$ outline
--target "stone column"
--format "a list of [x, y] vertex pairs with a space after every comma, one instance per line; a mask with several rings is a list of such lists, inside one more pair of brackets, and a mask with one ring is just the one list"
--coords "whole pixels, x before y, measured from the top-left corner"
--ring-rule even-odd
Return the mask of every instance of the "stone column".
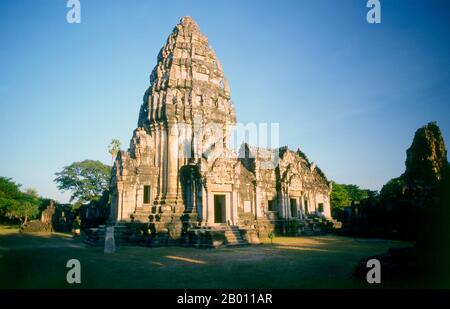
[[308, 214], [312, 212], [312, 200], [309, 192], [305, 195], [304, 199], [305, 197], [304, 203], [305, 201], [305, 212], [306, 214], [306, 209], [308, 210]]
[[179, 156], [178, 154], [179, 162], [179, 166], [182, 166], [186, 164], [187, 163], [186, 156], [185, 146], [186, 136], [186, 123], [181, 123], [177, 126], [179, 126], [178, 150]]
[[179, 132], [177, 123], [173, 123], [168, 125], [168, 138], [167, 142], [168, 146], [167, 161], [167, 181], [166, 183], [167, 187], [167, 191], [166, 200], [170, 203], [175, 202], [177, 195], [178, 171], [178, 144]]
[[314, 203], [314, 211], [316, 214], [317, 210], [317, 203], [316, 198], [316, 194], [315, 191], [313, 195]]
[[160, 152], [158, 151], [159, 147], [160, 140], [158, 139], [160, 138], [159, 133], [156, 129], [154, 125], [152, 125], [152, 134], [153, 134], [155, 138], [154, 139], [153, 138], [154, 142], [153, 148], [157, 151], [155, 151], [154, 161], [155, 159], [154, 164], [155, 166], [159, 166], [160, 164], [159, 158]]
[[183, 150], [186, 161], [188, 161], [193, 158], [192, 139], [192, 128], [190, 123], [186, 123], [185, 126], [185, 140], [183, 141], [184, 145], [183, 146]]
[[168, 134], [168, 130], [166, 126], [162, 124], [161, 129], [161, 149], [162, 171], [162, 186], [163, 198], [165, 199], [167, 195], [168, 170], [168, 153], [169, 147], [168, 138], [169, 140]]
[[136, 187], [135, 204], [136, 208], [144, 207], [143, 206], [143, 194], [144, 196], [143, 190], [144, 192], [143, 186], [145, 186], [141, 184], [137, 184]]
[[117, 217], [118, 221], [121, 221], [123, 218], [123, 183], [121, 182], [119, 183], [118, 181], [117, 186]]
[[280, 217], [284, 219], [286, 218], [286, 201], [285, 196], [284, 189], [281, 190], [280, 202], [281, 204], [279, 208], [280, 212]]
[[255, 200], [256, 214], [256, 218], [258, 218], [262, 217], [261, 201], [260, 196], [260, 190], [258, 186], [258, 184], [256, 184], [255, 189]]
[[290, 201], [291, 203], [288, 191], [286, 194], [286, 211], [287, 217], [288, 219], [292, 218], [291, 206]]
[[165, 149], [164, 128], [162, 124], [157, 124], [155, 127], [156, 132], [154, 133], [156, 134], [158, 143], [156, 148], [159, 172], [158, 184], [157, 193], [157, 198], [158, 202], [162, 199], [165, 193], [164, 189], [165, 171], [165, 159], [164, 161], [165, 153]]
[[231, 213], [232, 225], [237, 225], [238, 221], [238, 204], [239, 202], [238, 197], [239, 199], [238, 194], [236, 191], [232, 191], [231, 194], [232, 195], [231, 206], [232, 211]]
[[212, 192], [208, 192], [207, 190], [207, 225], [210, 225], [214, 224], [214, 195]]
[[[178, 141], [177, 146], [177, 159], [178, 157], [177, 164], [177, 192], [176, 194], [178, 199], [182, 199], [183, 194], [182, 189], [181, 183], [179, 179], [178, 174], [179, 169], [187, 163], [185, 156], [184, 145], [186, 130], [186, 125], [183, 121], [183, 123], [178, 123], [178, 130], [179, 132], [177, 140]], [[194, 191], [195, 193], [194, 188], [195, 188], [194, 184], [192, 182], [192, 195], [195, 196]], [[192, 203], [193, 207], [195, 205], [194, 200], [194, 198], [192, 198]]]
[[278, 201], [276, 202], [279, 202], [277, 206], [278, 206], [278, 214], [280, 218], [283, 218], [284, 217], [283, 213], [284, 209], [284, 204], [283, 193], [281, 192], [278, 198]]
[[298, 199], [298, 205], [299, 217], [302, 221], [303, 217], [303, 198], [301, 194], [300, 197]]
[[201, 193], [202, 201], [202, 208], [201, 221], [201, 225], [203, 226], [207, 225], [207, 209], [208, 205], [207, 198], [207, 191], [202, 185], [202, 195]]

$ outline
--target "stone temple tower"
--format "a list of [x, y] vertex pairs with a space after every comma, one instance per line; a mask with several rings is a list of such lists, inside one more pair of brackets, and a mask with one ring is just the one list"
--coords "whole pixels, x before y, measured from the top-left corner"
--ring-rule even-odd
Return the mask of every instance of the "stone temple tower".
[[[230, 91], [221, 66], [214, 52], [208, 43], [207, 37], [203, 35], [195, 21], [189, 17], [184, 17], [171, 33], [165, 45], [158, 54], [157, 63], [150, 76], [150, 86], [145, 93], [139, 115], [138, 126], [131, 141], [129, 152], [120, 152], [114, 166], [113, 181], [114, 188], [112, 216], [116, 219], [125, 220], [132, 216], [147, 217], [153, 213], [172, 222], [176, 215], [185, 212], [185, 206], [180, 178], [182, 169], [196, 163], [216, 149], [227, 153], [229, 130], [236, 120], [234, 107], [230, 100]], [[221, 134], [217, 135], [218, 127]]]
[[[175, 27], [157, 57], [157, 63], [150, 76], [150, 86], [145, 92], [139, 114], [137, 127], [133, 133], [128, 150], [119, 152], [113, 165], [110, 188], [110, 222], [136, 221], [148, 224], [154, 239], [160, 239], [183, 240], [201, 239], [215, 242], [212, 237], [227, 238], [229, 243], [245, 235], [249, 242], [258, 234], [266, 234], [275, 229], [282, 232], [294, 221], [301, 221], [311, 214], [329, 217], [330, 213], [329, 196], [331, 188], [324, 174], [299, 151], [294, 153], [285, 147], [278, 149], [263, 149], [244, 146], [246, 157], [240, 157], [230, 149], [230, 137], [236, 123], [235, 109], [231, 101], [229, 86], [216, 55], [192, 18], [184, 17]], [[269, 162], [280, 162], [273, 167]]]
[[138, 127], [144, 129], [154, 140], [157, 157], [156, 165], [160, 167], [158, 191], [155, 203], [177, 208], [183, 204], [179, 181], [179, 169], [183, 166], [198, 159], [202, 153], [204, 141], [196, 139], [202, 129], [209, 124], [222, 125], [224, 130], [224, 137], [228, 136], [225, 131], [231, 125], [235, 124], [235, 112], [230, 100], [230, 92], [220, 64], [213, 50], [209, 47], [207, 38], [200, 31], [198, 26], [192, 18], [184, 17], [174, 29], [167, 42], [158, 55], [157, 64], [150, 77], [150, 88], [145, 92], [143, 104], [140, 111]]

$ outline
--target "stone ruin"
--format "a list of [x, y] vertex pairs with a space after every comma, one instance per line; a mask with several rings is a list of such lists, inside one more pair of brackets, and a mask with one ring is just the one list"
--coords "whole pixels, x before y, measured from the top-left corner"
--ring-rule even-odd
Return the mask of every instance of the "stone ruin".
[[301, 151], [291, 151], [285, 147], [273, 150], [252, 147], [244, 143], [239, 154], [234, 153], [229, 146], [231, 130], [236, 123], [236, 115], [229, 86], [215, 53], [193, 19], [184, 16], [170, 35], [165, 46], [159, 52], [156, 65], [150, 76], [150, 86], [144, 94], [137, 125], [130, 143], [129, 150], [119, 152], [113, 166], [110, 190], [111, 198], [110, 223], [142, 222], [148, 225], [149, 237], [156, 243], [180, 242], [185, 244], [218, 246], [224, 244], [259, 243], [258, 237], [265, 236], [270, 233], [287, 234], [292, 226], [295, 234], [302, 231], [309, 216], [314, 215], [319, 218], [330, 218], [330, 199], [331, 185], [319, 168], [309, 162]]
[[42, 212], [40, 220], [32, 220], [28, 222], [28, 223], [21, 227], [21, 232], [70, 232], [72, 228], [74, 217], [70, 204], [57, 204], [53, 201], [51, 199], [46, 207]]

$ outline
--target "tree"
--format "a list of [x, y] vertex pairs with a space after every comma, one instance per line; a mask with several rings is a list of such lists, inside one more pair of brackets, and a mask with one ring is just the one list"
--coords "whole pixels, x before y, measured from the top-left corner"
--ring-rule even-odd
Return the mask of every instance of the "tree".
[[75, 162], [68, 166], [64, 167], [62, 171], [54, 174], [57, 176], [54, 180], [57, 184], [59, 190], [66, 191], [72, 191], [71, 201], [75, 200], [79, 203], [84, 203], [94, 201], [99, 199], [104, 191], [108, 189], [111, 171], [111, 167], [100, 162], [101, 161], [87, 160], [80, 162]]
[[29, 219], [36, 217], [39, 213], [39, 206], [41, 201], [35, 189], [28, 189], [25, 193], [20, 190], [21, 185], [14, 182], [9, 178], [0, 177], [0, 216], [12, 220], [19, 219], [22, 225], [27, 223]]
[[120, 150], [121, 144], [120, 140], [116, 139], [113, 139], [108, 147], [108, 152], [111, 154], [112, 158], [112, 164], [117, 154]]
[[26, 224], [30, 218], [35, 218], [39, 213], [39, 201], [21, 201], [10, 204], [10, 205], [6, 214], [7, 217], [11, 219], [19, 219], [22, 225]]
[[389, 199], [391, 200], [396, 199], [401, 197], [403, 193], [403, 189], [405, 186], [404, 182], [402, 178], [398, 177], [399, 178], [394, 178], [388, 181], [382, 188], [380, 192], [380, 197], [382, 200], [384, 202]]
[[345, 185], [339, 184], [338, 184], [334, 182], [332, 183], [331, 202], [331, 206], [334, 208], [342, 208], [346, 206], [350, 206], [351, 202], [350, 197], [346, 189]]
[[369, 192], [369, 190], [361, 189], [360, 190], [359, 186], [350, 184], [351, 185], [344, 185], [347, 192], [351, 201], [361, 201], [367, 198], [368, 198]]
[[[11, 178], [1, 177], [0, 178], [0, 199], [4, 200], [5, 199], [17, 199], [21, 197], [20, 185], [12, 181]], [[0, 208], [1, 206], [3, 204], [0, 204]]]
[[331, 206], [334, 208], [342, 208], [348, 206], [350, 206], [352, 202], [359, 202], [368, 198], [372, 193], [372, 195], [376, 193], [365, 189], [360, 189], [359, 186], [351, 184], [338, 184], [333, 182], [332, 186], [331, 201]]

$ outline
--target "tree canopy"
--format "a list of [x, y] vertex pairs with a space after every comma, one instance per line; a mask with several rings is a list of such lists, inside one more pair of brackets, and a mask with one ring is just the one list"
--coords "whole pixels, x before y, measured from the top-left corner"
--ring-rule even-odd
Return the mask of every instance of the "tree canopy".
[[84, 203], [94, 201], [99, 199], [104, 191], [108, 190], [111, 171], [111, 167], [95, 160], [85, 160], [80, 162], [75, 162], [68, 166], [64, 167], [62, 171], [54, 174], [57, 176], [54, 180], [57, 184], [59, 190], [66, 191], [71, 191], [72, 193], [70, 200], [80, 203]]
[[400, 177], [396, 178], [394, 178], [388, 181], [382, 188], [380, 192], [380, 198], [384, 201], [387, 199], [391, 199], [400, 197], [403, 193], [403, 189], [405, 185], [403, 179]]
[[342, 208], [346, 206], [350, 206], [352, 202], [362, 201], [370, 196], [368, 195], [375, 194], [369, 190], [365, 189], [360, 189], [359, 186], [351, 184], [338, 184], [333, 182], [332, 186], [331, 201], [331, 206], [334, 208]]
[[19, 219], [23, 225], [30, 219], [36, 217], [39, 213], [40, 199], [35, 189], [28, 189], [25, 193], [20, 190], [21, 185], [14, 182], [10, 178], [0, 177], [0, 216], [9, 219]]

